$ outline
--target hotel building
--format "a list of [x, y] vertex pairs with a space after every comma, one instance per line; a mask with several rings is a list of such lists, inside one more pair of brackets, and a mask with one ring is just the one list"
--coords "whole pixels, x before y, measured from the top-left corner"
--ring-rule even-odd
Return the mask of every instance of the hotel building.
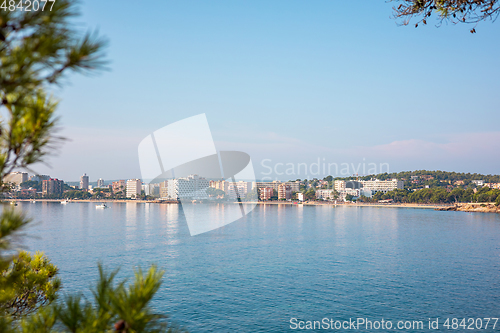
[[85, 174], [80, 177], [80, 189], [88, 190], [89, 188], [89, 177]]
[[126, 197], [129, 198], [135, 198], [139, 195], [141, 194], [142, 184], [141, 180], [139, 179], [129, 179], [131, 180], [127, 180], [126, 187]]

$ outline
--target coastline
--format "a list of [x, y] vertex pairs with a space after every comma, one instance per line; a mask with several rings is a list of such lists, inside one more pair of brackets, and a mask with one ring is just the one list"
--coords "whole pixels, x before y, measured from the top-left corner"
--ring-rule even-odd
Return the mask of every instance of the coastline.
[[418, 204], [396, 203], [389, 204], [373, 203], [340, 203], [336, 204], [329, 202], [305, 202], [301, 203], [289, 202], [242, 202], [245, 204], [254, 204], [256, 203], [260, 205], [285, 205], [308, 206], [328, 206], [351, 207], [368, 207], [391, 208], [411, 208], [434, 209], [451, 207], [454, 205], [446, 204]]
[[[244, 204], [271, 205], [311, 206], [356, 207], [398, 208], [425, 209], [431, 209], [439, 211], [455, 211], [470, 212], [493, 213], [500, 213], [500, 206], [497, 206], [493, 203], [467, 203], [445, 204], [428, 204], [406, 203], [389, 203], [385, 204], [381, 203], [345, 203], [319, 202], [309, 201], [311, 202], [284, 202], [272, 201], [264, 202], [260, 201], [258, 202], [240, 202]], [[178, 204], [181, 202], [175, 201], [149, 200], [134, 200], [112, 199], [90, 200], [92, 199], [84, 199], [80, 200], [69, 200], [68, 203], [77, 203], [81, 202], [92, 203], [128, 203], [143, 204], [147, 203], [162, 204]], [[3, 202], [32, 202], [34, 199], [4, 199]], [[36, 202], [61, 202], [63, 199], [35, 199]]]

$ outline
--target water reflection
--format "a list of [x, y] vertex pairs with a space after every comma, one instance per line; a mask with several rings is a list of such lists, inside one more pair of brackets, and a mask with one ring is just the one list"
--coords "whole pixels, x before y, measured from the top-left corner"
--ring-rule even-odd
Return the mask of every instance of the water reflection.
[[[295, 317], [310, 318], [324, 314], [345, 318], [355, 315], [371, 318], [387, 317], [417, 319], [423, 316], [481, 316], [496, 311], [500, 298], [500, 285], [496, 282], [500, 268], [500, 216], [493, 214], [473, 214], [412, 209], [286, 205], [260, 205], [243, 219], [204, 234], [190, 236], [181, 206], [172, 204], [112, 204], [110, 209], [97, 211], [93, 204], [77, 203], [67, 205], [39, 203], [20, 206], [39, 222], [30, 232], [39, 236], [28, 241], [29, 250], [44, 250], [60, 269], [65, 289], [86, 292], [89, 282], [97, 278], [96, 262], [100, 259], [111, 267], [122, 266], [125, 274], [131, 274], [133, 265], [145, 266], [153, 261], [168, 271], [154, 307], [160, 311], [171, 313], [173, 319], [195, 332], [241, 331], [250, 332], [282, 332], [288, 329], [285, 318]], [[226, 210], [216, 206], [205, 211], [208, 217], [224, 216]]]

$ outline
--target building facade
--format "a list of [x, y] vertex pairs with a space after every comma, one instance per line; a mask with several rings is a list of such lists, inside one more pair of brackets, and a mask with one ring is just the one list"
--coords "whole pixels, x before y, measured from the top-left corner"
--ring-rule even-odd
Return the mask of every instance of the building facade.
[[245, 198], [245, 197], [252, 189], [252, 183], [250, 182], [241, 181], [237, 182], [225, 182], [227, 188], [225, 192], [227, 196], [231, 199], [236, 199], [237, 197], [241, 198]]
[[54, 179], [51, 179], [47, 180], [43, 180], [42, 183], [42, 195], [44, 196], [57, 195], [61, 195], [63, 192], [64, 187], [64, 183], [62, 180]]
[[140, 179], [131, 179], [126, 181], [126, 197], [129, 198], [137, 198], [137, 196], [141, 194], [142, 187], [142, 183]]
[[283, 184], [290, 186], [292, 192], [298, 192], [300, 187], [300, 183], [298, 182], [286, 182], [275, 181], [271, 182], [252, 182], [252, 189], [255, 188], [271, 188], [277, 191], [278, 191], [279, 186]]
[[120, 180], [116, 181], [113, 181], [112, 183], [112, 187], [113, 193], [116, 193], [122, 191], [126, 191], [126, 181], [124, 180]]
[[97, 181], [97, 188], [102, 188], [106, 187], [104, 185], [104, 180], [101, 178], [100, 177]]
[[30, 177], [29, 176], [29, 180], [33, 181], [40, 182], [44, 180], [48, 180], [52, 178], [48, 175], [34, 175]]
[[337, 192], [342, 193], [349, 189], [363, 189], [363, 195], [371, 197], [372, 195], [379, 191], [385, 193], [392, 191], [396, 189], [404, 189], [404, 182], [400, 180], [395, 179], [382, 181], [383, 180], [373, 179], [368, 181], [362, 180], [358, 181], [354, 180], [348, 181], [342, 180], [338, 180], [334, 181], [334, 188]]
[[491, 189], [500, 189], [500, 183], [486, 183], [485, 186], [489, 187]]
[[142, 191], [144, 191], [145, 195], [157, 197], [159, 196], [160, 184], [143, 184], [142, 187]]
[[337, 193], [337, 197], [335, 197], [335, 191], [332, 189], [318, 189], [320, 190], [316, 190], [316, 199], [319, 200], [335, 200], [340, 198], [340, 197]]
[[28, 181], [28, 173], [22, 172], [13, 172], [6, 175], [3, 180], [4, 183], [8, 183], [19, 186], [22, 183]]
[[370, 190], [374, 193], [378, 192], [382, 192], [386, 193], [397, 189], [403, 189], [404, 187], [404, 182], [400, 180], [395, 179], [382, 181], [377, 179], [373, 180], [365, 181], [360, 181], [364, 190]]
[[89, 176], [88, 176], [85, 174], [80, 177], [80, 189], [87, 190], [89, 189]]
[[278, 186], [278, 188], [277, 193], [278, 191], [278, 200], [287, 200], [287, 201], [292, 199], [292, 194], [293, 192], [291, 186], [285, 183]]
[[189, 175], [188, 177], [175, 179], [170, 179], [166, 181], [166, 191], [167, 195], [166, 199], [174, 200], [185, 199], [194, 199], [199, 200], [208, 198], [206, 191], [210, 184], [209, 180], [206, 179], [197, 175]]
[[263, 188], [259, 188], [259, 197], [261, 201], [265, 201], [270, 200], [273, 195], [274, 189], [270, 187], [261, 187]]

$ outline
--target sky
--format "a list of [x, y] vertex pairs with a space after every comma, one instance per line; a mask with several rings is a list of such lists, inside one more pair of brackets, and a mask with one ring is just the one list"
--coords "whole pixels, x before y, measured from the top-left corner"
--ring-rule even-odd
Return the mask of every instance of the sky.
[[158, 129], [185, 118], [205, 113], [217, 149], [242, 151], [250, 154], [257, 179], [287, 179], [323, 177], [329, 173], [345, 176], [355, 173], [392, 172], [421, 169], [500, 174], [500, 80], [499, 52], [500, 22], [482, 22], [476, 28], [477, 34], [468, 33], [472, 26], [445, 24], [436, 28], [437, 21], [431, 19], [426, 27], [401, 26], [392, 17], [392, 3], [381, 0], [349, 1], [314, 0], [246, 1], [223, 0], [201, 1], [153, 1], [83, 0], [80, 4], [82, 15], [75, 23], [83, 30], [97, 30], [110, 41], [106, 50], [109, 70], [93, 76], [69, 75], [64, 85], [55, 92], [59, 99], [60, 133], [68, 139], [56, 156], [49, 157], [47, 165], [37, 165], [33, 170], [67, 181], [76, 181], [85, 172], [91, 180], [141, 178], [138, 156], [138, 146], [142, 139]]

